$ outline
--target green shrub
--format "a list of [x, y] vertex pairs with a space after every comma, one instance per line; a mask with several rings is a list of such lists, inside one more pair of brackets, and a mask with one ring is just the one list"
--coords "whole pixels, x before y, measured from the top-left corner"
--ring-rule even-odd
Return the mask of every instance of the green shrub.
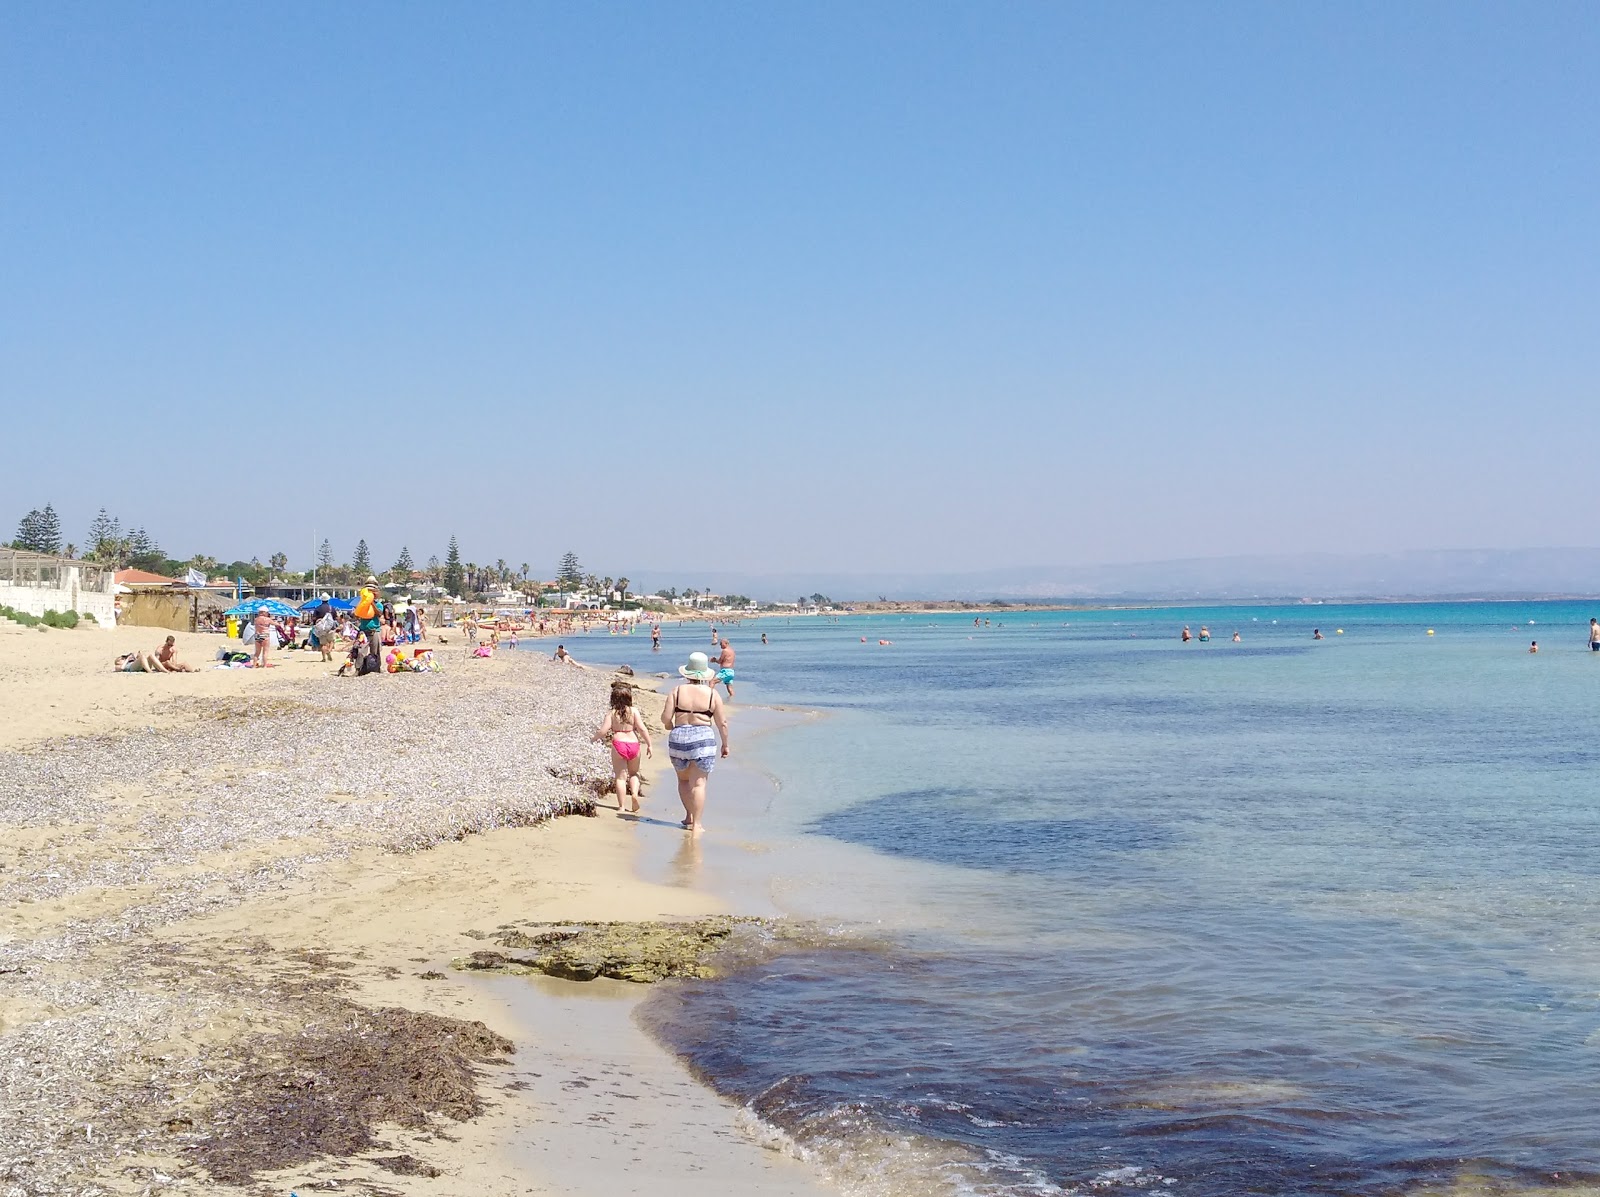
[[81, 614], [80, 619], [88, 621], [89, 623], [98, 625], [97, 617], [91, 612], [85, 612]]
[[0, 615], [24, 626], [31, 627], [38, 625], [41, 621], [39, 618], [6, 606], [0, 606]]
[[46, 626], [66, 629], [75, 628], [78, 622], [78, 616], [75, 610], [60, 612], [50, 609], [45, 612], [42, 621]]

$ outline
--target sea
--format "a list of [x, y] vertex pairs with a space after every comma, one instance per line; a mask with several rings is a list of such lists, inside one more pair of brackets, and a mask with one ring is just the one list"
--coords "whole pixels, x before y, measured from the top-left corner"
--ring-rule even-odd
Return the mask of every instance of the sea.
[[[1185, 1196], [1539, 1191], [1600, 1183], [1600, 654], [1587, 651], [1587, 623], [1600, 601], [1274, 605], [759, 619], [726, 630], [739, 652], [733, 757], [712, 777], [704, 837], [683, 837], [669, 778], [654, 789], [641, 860], [661, 882], [738, 891], [760, 908], [820, 930], [748, 953], [728, 977], [664, 987], [641, 1010], [648, 1027], [708, 1084], [743, 1107], [753, 1132], [808, 1159], [853, 1197], [1168, 1193]], [[706, 623], [667, 624], [659, 655], [645, 635], [573, 637], [578, 659], [665, 672], [710, 643]]]

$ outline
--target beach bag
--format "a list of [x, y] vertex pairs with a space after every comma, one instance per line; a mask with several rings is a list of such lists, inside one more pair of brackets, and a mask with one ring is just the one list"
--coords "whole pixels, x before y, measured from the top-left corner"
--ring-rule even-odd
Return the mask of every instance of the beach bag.
[[357, 671], [357, 676], [381, 672], [383, 668], [378, 656], [369, 652], [362, 656]]
[[336, 625], [332, 615], [325, 615], [315, 623], [314, 628], [318, 635], [319, 640], [326, 641], [333, 633]]

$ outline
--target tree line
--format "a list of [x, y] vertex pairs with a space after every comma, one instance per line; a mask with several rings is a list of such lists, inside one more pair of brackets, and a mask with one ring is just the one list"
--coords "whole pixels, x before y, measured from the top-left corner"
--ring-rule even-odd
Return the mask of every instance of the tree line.
[[[225, 562], [203, 552], [186, 559], [170, 558], [142, 525], [127, 524], [102, 507], [91, 522], [82, 545], [65, 541], [58, 515], [49, 503], [22, 516], [10, 548], [75, 559], [113, 569], [137, 569], [181, 579], [189, 569], [199, 570], [209, 578], [223, 576], [257, 586], [275, 581], [287, 584], [359, 585], [368, 576], [401, 583], [427, 581], [461, 597], [486, 595], [498, 589], [517, 589], [533, 602], [545, 585], [532, 577], [532, 566], [525, 561], [515, 568], [503, 557], [488, 565], [462, 560], [457, 538], [452, 534], [443, 560], [434, 554], [419, 568], [408, 546], [403, 547], [394, 563], [385, 570], [374, 564], [365, 538], [358, 540], [348, 562], [339, 562], [331, 540], [324, 537], [317, 549], [314, 569], [290, 572], [286, 552], [273, 552], [264, 563], [259, 557]], [[630, 578], [602, 576], [584, 570], [574, 552], [566, 552], [557, 567], [557, 585], [562, 589], [628, 596]]]

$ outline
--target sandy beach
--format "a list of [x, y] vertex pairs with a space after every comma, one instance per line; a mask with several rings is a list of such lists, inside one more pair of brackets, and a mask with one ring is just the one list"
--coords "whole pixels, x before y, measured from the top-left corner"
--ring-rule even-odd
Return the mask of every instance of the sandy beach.
[[[605, 750], [587, 740], [603, 710], [609, 674], [556, 667], [543, 652], [469, 661], [454, 640], [440, 674], [340, 680], [311, 652], [276, 653], [277, 668], [162, 675], [112, 673], [115, 653], [158, 645], [166, 634], [152, 629], [15, 630], [0, 620], [0, 817], [7, 829], [0, 869], [0, 1062], [10, 1109], [0, 1128], [0, 1192], [17, 1193], [309, 1192], [539, 1194], [738, 1192], [799, 1195], [821, 1192], [805, 1167], [744, 1131], [739, 1112], [701, 1087], [630, 1018], [648, 986], [477, 975], [451, 967], [496, 928], [518, 921], [684, 919], [723, 912], [726, 900], [698, 889], [647, 884], [634, 874], [640, 834], [667, 834], [593, 802], [609, 774]], [[222, 642], [218, 636], [178, 635], [181, 657], [206, 667]], [[647, 813], [678, 817], [669, 777], [647, 792]]]

